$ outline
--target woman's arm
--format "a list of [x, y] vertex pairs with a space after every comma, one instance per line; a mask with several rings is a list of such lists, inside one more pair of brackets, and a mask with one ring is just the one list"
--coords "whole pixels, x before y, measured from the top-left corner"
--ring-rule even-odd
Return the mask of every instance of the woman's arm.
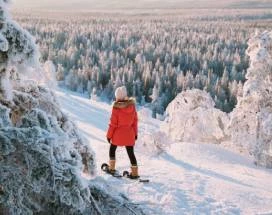
[[112, 139], [112, 137], [116, 128], [118, 127], [118, 111], [115, 107], [114, 109], [113, 107], [112, 112], [110, 120], [109, 127], [107, 133], [107, 138]]

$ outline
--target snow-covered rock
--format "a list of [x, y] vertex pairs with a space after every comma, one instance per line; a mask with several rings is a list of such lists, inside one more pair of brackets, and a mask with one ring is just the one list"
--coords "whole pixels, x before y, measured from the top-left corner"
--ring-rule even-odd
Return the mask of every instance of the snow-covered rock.
[[207, 92], [196, 89], [182, 92], [170, 103], [166, 110], [166, 119], [163, 128], [169, 136], [171, 136], [173, 140], [180, 141], [196, 142], [219, 143], [227, 138], [226, 130], [226, 126], [229, 120], [228, 115], [219, 110], [215, 108], [215, 104], [213, 100]]
[[231, 114], [231, 122], [230, 126], [231, 130], [231, 135], [233, 144], [238, 145], [241, 149], [254, 155], [256, 163], [262, 166], [272, 168], [272, 128], [271, 124], [272, 114], [272, 70], [272, 32], [267, 31], [256, 35], [251, 39], [249, 40], [247, 53], [250, 57], [250, 67], [247, 72], [246, 78], [247, 80], [244, 86], [242, 97], [238, 98], [238, 102], [237, 106]]

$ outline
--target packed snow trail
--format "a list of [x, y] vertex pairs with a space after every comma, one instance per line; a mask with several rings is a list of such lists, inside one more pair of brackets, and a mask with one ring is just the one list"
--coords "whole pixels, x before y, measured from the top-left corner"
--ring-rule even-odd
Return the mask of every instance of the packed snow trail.
[[[106, 140], [105, 136], [111, 111], [111, 106], [105, 103], [93, 101], [71, 92], [66, 92], [61, 90], [56, 92], [63, 109], [73, 120], [77, 125], [96, 153], [97, 169], [97, 176], [106, 179], [108, 183], [117, 188], [132, 200], [136, 204], [140, 205], [146, 214], [178, 215], [185, 214], [272, 214], [272, 171], [256, 167], [249, 158], [239, 155], [215, 145], [208, 144], [186, 143], [173, 143], [166, 152], [156, 156], [146, 152], [143, 147], [136, 146], [136, 155], [139, 165], [139, 173], [144, 178], [149, 178], [151, 182], [146, 184], [126, 179], [118, 179], [104, 173], [100, 169], [101, 164], [108, 161], [108, 153], [109, 145]], [[117, 169], [121, 171], [130, 169], [129, 160], [124, 148], [117, 148]], [[142, 129], [157, 128], [153, 118], [142, 120], [140, 115], [139, 128]]]

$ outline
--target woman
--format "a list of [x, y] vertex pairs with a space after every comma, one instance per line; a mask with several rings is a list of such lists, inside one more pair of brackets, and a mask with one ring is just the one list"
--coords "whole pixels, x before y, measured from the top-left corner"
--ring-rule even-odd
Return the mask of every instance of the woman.
[[136, 113], [135, 100], [132, 98], [127, 98], [127, 91], [125, 86], [116, 89], [115, 93], [115, 97], [116, 101], [114, 102], [108, 130], [107, 135], [107, 139], [110, 144], [109, 157], [110, 157], [109, 164], [109, 169], [110, 173], [115, 173], [115, 165], [116, 159], [115, 155], [117, 146], [125, 146], [131, 163], [131, 169], [130, 178], [135, 179], [139, 178], [138, 171], [137, 161], [135, 156], [134, 151], [135, 140], [137, 140], [138, 125], [137, 111]]

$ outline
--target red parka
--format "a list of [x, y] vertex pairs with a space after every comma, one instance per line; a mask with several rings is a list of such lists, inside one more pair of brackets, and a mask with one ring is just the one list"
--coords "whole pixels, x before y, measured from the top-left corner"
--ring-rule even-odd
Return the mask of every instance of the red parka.
[[134, 146], [135, 144], [135, 137], [137, 136], [138, 130], [138, 121], [136, 109], [135, 104], [135, 100], [131, 98], [130, 99], [122, 101], [118, 101], [114, 102], [111, 116], [109, 126], [107, 133], [107, 138], [111, 139], [111, 143], [114, 145], [119, 146]]

